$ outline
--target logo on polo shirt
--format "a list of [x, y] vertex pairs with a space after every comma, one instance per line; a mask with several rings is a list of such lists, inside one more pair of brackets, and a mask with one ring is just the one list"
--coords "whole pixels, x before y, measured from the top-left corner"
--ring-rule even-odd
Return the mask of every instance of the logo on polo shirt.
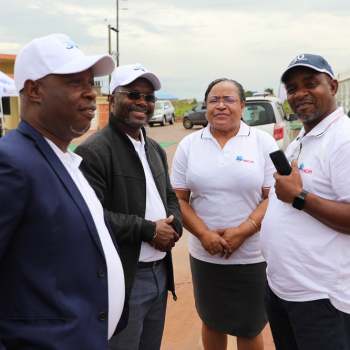
[[312, 174], [312, 169], [305, 169], [305, 166], [304, 163], [300, 164], [299, 169], [299, 170], [301, 173]]
[[237, 156], [236, 159], [237, 162], [250, 163], [254, 164], [254, 161], [252, 160], [248, 160], [243, 158], [243, 156]]

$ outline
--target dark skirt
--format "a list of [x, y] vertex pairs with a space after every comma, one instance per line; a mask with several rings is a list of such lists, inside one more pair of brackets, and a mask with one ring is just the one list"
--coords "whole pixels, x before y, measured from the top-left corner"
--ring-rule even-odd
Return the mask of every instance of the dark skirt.
[[210, 327], [219, 331], [233, 336], [245, 338], [252, 338], [259, 334], [264, 328], [267, 323], [267, 318], [264, 306], [263, 294], [266, 283], [266, 262], [243, 265], [222, 265], [209, 263], [201, 261], [190, 256], [190, 260], [196, 309], [202, 321]]

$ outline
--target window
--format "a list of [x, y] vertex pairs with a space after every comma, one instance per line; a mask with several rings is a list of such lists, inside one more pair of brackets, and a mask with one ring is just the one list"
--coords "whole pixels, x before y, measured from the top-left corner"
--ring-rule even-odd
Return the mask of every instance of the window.
[[243, 118], [246, 122], [247, 124], [252, 126], [268, 124], [276, 122], [272, 106], [268, 103], [260, 102], [258, 103], [247, 103], [244, 109]]
[[[203, 103], [199, 103], [199, 104], [195, 106], [193, 110], [198, 111], [202, 110], [203, 109], [205, 109], [205, 104]], [[204, 108], [203, 107], [204, 105]]]

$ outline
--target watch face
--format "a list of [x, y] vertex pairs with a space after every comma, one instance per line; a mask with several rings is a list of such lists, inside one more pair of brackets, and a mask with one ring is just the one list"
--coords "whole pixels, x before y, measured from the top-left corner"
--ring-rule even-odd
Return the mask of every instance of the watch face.
[[295, 197], [292, 205], [293, 207], [300, 210], [304, 207], [305, 201], [304, 199], [298, 196], [296, 197]]
[[307, 191], [303, 190], [299, 195], [295, 197], [293, 202], [292, 205], [295, 208], [299, 210], [302, 210], [305, 204], [305, 197], [308, 193]]

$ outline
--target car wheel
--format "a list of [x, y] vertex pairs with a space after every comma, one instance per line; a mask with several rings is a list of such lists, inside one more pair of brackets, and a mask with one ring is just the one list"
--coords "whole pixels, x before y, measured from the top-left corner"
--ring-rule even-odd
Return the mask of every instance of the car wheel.
[[183, 121], [183, 125], [186, 129], [190, 129], [193, 128], [193, 125], [188, 118], [185, 118]]
[[152, 127], [153, 127], [154, 124], [153, 123], [149, 123], [149, 126]]
[[161, 125], [164, 126], [166, 125], [166, 117], [164, 116], [162, 120]]
[[173, 113], [169, 122], [170, 124], [174, 124], [175, 119]]

